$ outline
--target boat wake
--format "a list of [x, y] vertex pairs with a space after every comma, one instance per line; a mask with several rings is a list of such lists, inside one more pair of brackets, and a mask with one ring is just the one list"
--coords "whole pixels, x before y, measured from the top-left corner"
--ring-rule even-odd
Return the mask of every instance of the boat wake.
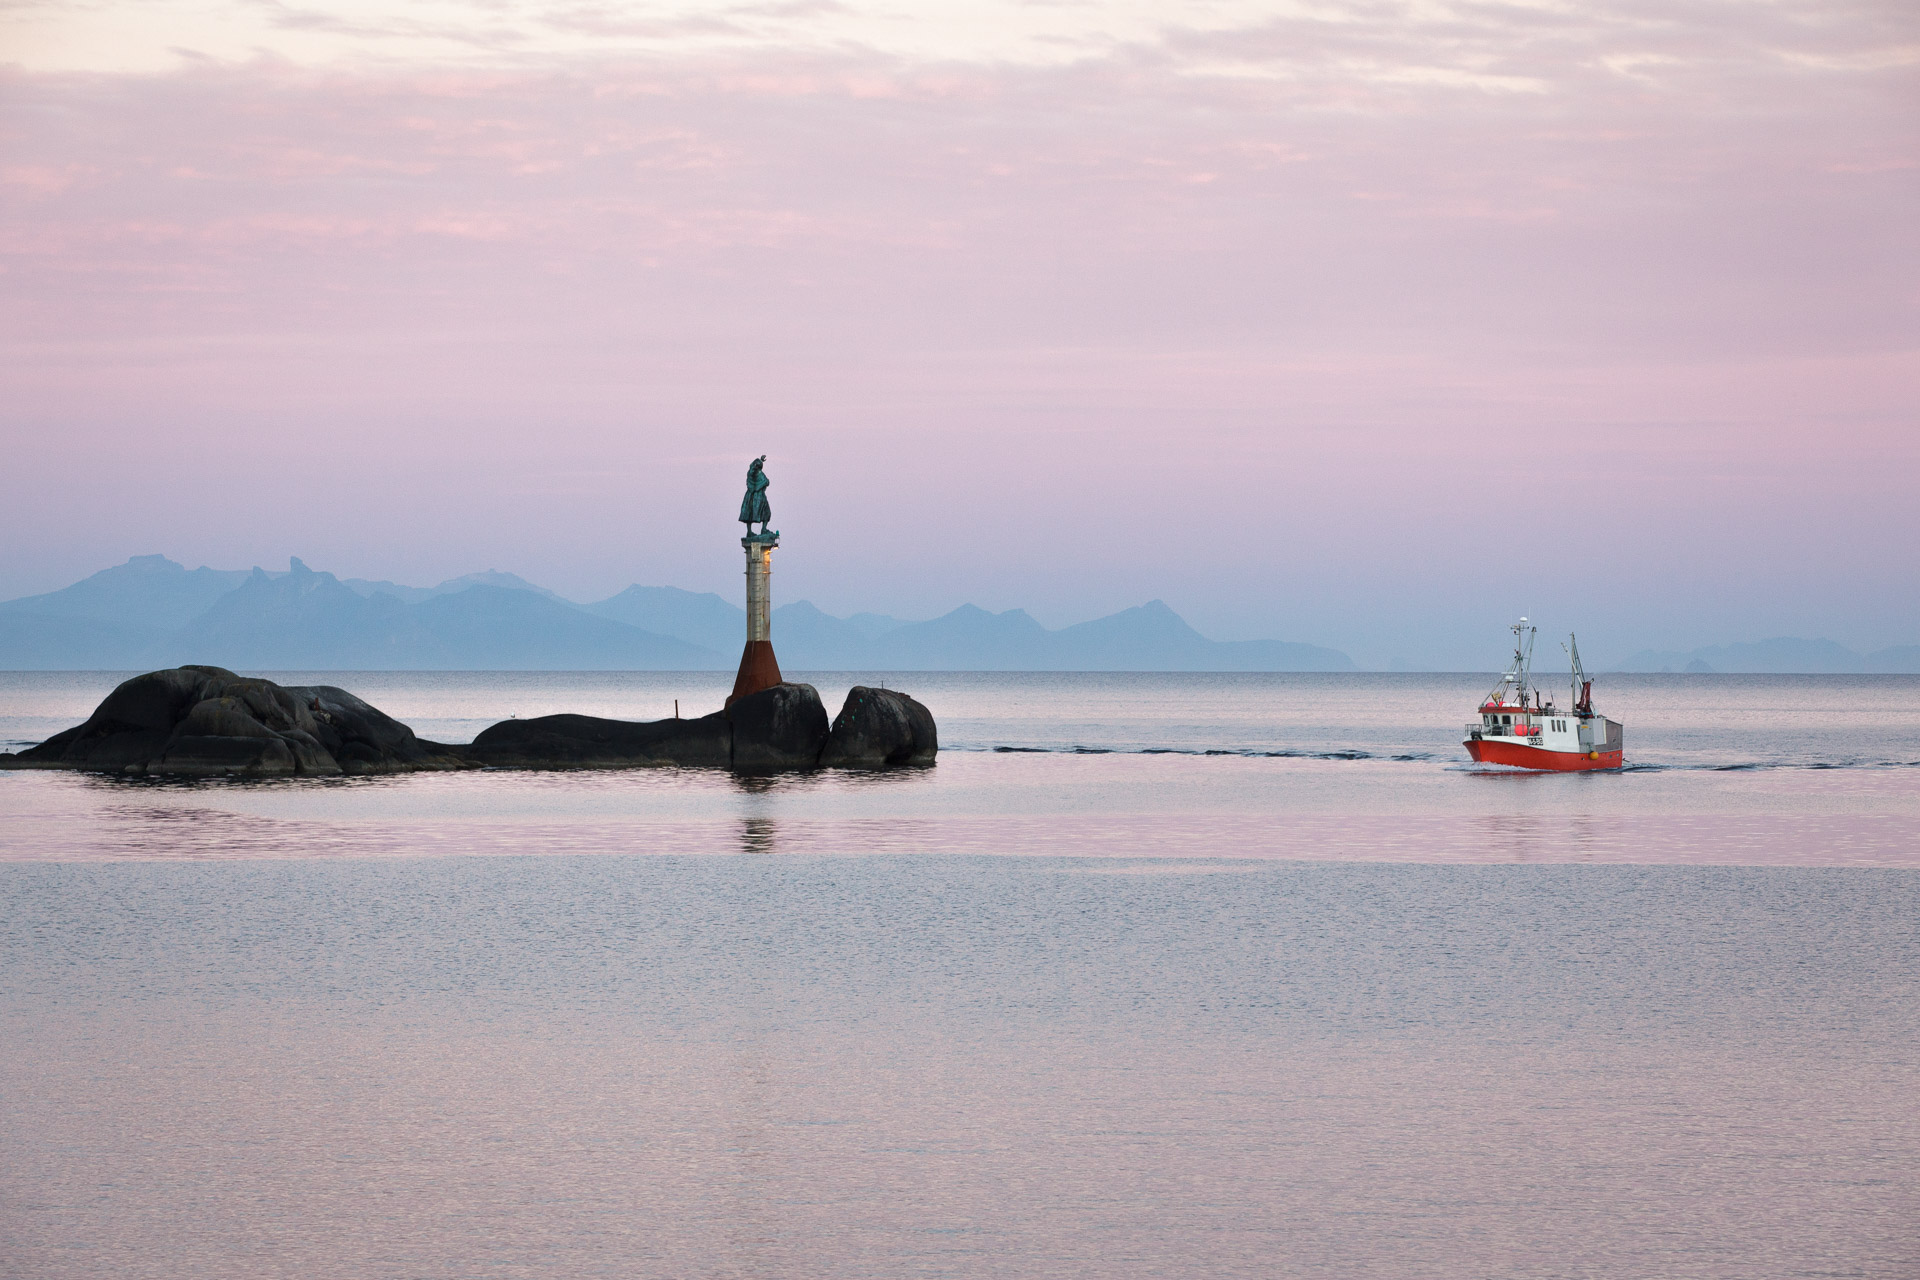
[[1063, 746], [999, 745], [984, 746], [943, 746], [942, 750], [981, 752], [1001, 754], [1148, 755], [1290, 759], [1343, 760], [1349, 761], [1375, 759], [1410, 761], [1442, 759], [1437, 753], [1417, 752], [1386, 753], [1352, 749], [1316, 751], [1287, 749], [1170, 747], [1098, 747], [1075, 744]]
[[1635, 763], [1624, 766], [1624, 772], [1754, 772], [1784, 770], [1814, 770], [1898, 769], [1920, 767], [1920, 760], [1863, 760], [1821, 761], [1748, 761], [1712, 764], [1706, 763]]
[[[1129, 746], [979, 744], [942, 746], [944, 751], [973, 753], [1060, 755], [1134, 755], [1344, 761], [1439, 762], [1451, 771], [1491, 775], [1544, 774], [1541, 770], [1471, 761], [1443, 752], [1346, 749], [1320, 750], [1205, 747]], [[1920, 768], [1920, 760], [1875, 760], [1751, 761], [1715, 762], [1663, 762], [1629, 761], [1610, 773], [1719, 772], [1751, 772], [1785, 770], [1839, 770]]]

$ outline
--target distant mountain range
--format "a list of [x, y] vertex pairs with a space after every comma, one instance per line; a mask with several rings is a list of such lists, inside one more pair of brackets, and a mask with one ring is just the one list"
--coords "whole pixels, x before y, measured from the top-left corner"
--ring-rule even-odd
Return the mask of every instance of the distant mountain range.
[[1920, 673], [1920, 645], [1895, 646], [1864, 655], [1830, 640], [1781, 637], [1759, 641], [1707, 647], [1685, 652], [1642, 650], [1609, 669], [1622, 672], [1759, 673], [1863, 674], [1868, 673]]
[[[129, 669], [203, 662], [243, 670], [586, 669], [731, 670], [745, 636], [745, 611], [715, 594], [637, 585], [596, 604], [575, 604], [509, 573], [472, 574], [428, 588], [336, 577], [293, 559], [287, 572], [193, 570], [154, 554], [136, 557], [59, 591], [0, 603], [0, 669]], [[1063, 670], [1351, 671], [1354, 663], [1337, 650], [1279, 641], [1218, 642], [1202, 636], [1158, 600], [1061, 630], [1047, 630], [1022, 609], [995, 614], [968, 604], [934, 620], [914, 622], [873, 614], [837, 618], [802, 600], [774, 611], [773, 636], [783, 667], [794, 670]]]
[[[161, 555], [139, 556], [58, 591], [0, 603], [0, 669], [135, 669], [199, 662], [246, 670], [512, 669], [531, 670], [732, 670], [746, 631], [744, 610], [716, 594], [636, 585], [602, 601], [578, 605], [513, 574], [488, 570], [427, 587], [333, 576], [293, 559], [287, 571], [189, 569]], [[775, 610], [773, 635], [782, 666], [790, 670], [1022, 670], [1353, 671], [1356, 664], [1338, 650], [1281, 641], [1214, 642], [1158, 600], [1107, 617], [1052, 631], [1020, 609], [995, 614], [968, 604], [932, 620], [912, 622], [868, 612], [837, 618], [802, 600]], [[1777, 638], [1685, 651], [1644, 650], [1602, 670], [1630, 672], [1810, 673], [1920, 673], [1920, 644], [1862, 654], [1829, 640]]]

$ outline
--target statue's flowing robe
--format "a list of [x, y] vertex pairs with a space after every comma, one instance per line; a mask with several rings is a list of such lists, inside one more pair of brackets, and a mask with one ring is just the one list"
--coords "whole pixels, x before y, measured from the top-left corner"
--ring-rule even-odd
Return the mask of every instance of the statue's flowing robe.
[[739, 521], [743, 523], [766, 522], [770, 520], [770, 508], [766, 495], [769, 482], [764, 472], [749, 473], [747, 490], [740, 509]]

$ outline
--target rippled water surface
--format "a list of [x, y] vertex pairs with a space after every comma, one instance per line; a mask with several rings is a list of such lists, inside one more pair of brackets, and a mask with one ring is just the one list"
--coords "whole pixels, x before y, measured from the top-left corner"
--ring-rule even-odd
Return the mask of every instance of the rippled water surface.
[[[1460, 730], [1487, 677], [1367, 675], [915, 675], [815, 676], [831, 709], [855, 680], [902, 682], [936, 712], [944, 750], [937, 768], [881, 775], [832, 774], [753, 781], [682, 769], [576, 774], [487, 773], [257, 784], [140, 784], [71, 775], [0, 773], [0, 800], [9, 812], [0, 858], [260, 858], [518, 853], [1055, 854], [1468, 862], [1569, 861], [1913, 866], [1920, 863], [1920, 677], [1639, 676], [1607, 679], [1602, 708], [1626, 722], [1628, 770], [1552, 777], [1473, 766], [1460, 746]], [[281, 673], [288, 682], [341, 682], [436, 740], [463, 741], [496, 719], [566, 710], [633, 718], [707, 711], [725, 694], [724, 677], [705, 673]], [[0, 675], [0, 738], [33, 742], [83, 718], [118, 675]]]
[[[817, 1276], [1911, 1276], [1920, 1273], [1920, 680], [1900, 677], [1611, 677], [1602, 708], [1627, 722], [1629, 771], [1548, 778], [1470, 767], [1456, 732], [1490, 678], [1437, 676], [914, 676], [819, 677], [831, 708], [853, 680], [899, 682], [934, 708], [946, 747], [935, 769], [746, 781], [686, 770], [183, 784], [0, 772], [0, 1277]], [[496, 718], [568, 710], [645, 717], [717, 703], [718, 676], [326, 675], [438, 739], [460, 741]], [[117, 676], [0, 675], [0, 739], [32, 742], [82, 718]]]

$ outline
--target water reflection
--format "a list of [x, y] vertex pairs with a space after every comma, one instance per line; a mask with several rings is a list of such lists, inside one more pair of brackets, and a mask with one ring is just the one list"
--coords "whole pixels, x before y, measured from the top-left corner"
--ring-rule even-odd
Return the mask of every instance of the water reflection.
[[1475, 840], [1491, 861], [1521, 863], [1541, 860], [1559, 824], [1552, 820], [1529, 815], [1502, 814], [1485, 816], [1474, 821]]
[[1911, 1276], [1920, 1090], [1915, 1090], [1916, 880], [1910, 873], [1748, 870], [1716, 875], [1596, 868], [1472, 872], [1410, 867], [1118, 863], [1115, 876], [1064, 860], [872, 859], [826, 864], [787, 857], [96, 868], [0, 867], [0, 1151], [6, 1273], [77, 1280], [544, 1276], [1101, 1276], [1538, 1278], [1568, 1274], [1568, 1257], [1603, 1276]]
[[769, 855], [774, 853], [777, 824], [773, 818], [765, 816], [749, 816], [742, 819], [740, 833], [739, 852], [749, 855]]
[[1504, 775], [1511, 781], [1486, 785], [1445, 768], [1385, 761], [962, 753], [931, 769], [741, 777], [714, 770], [493, 771], [314, 780], [152, 780], [45, 772], [0, 774], [0, 860], [217, 859], [562, 854], [969, 854], [1456, 862], [1570, 862], [1919, 865], [1920, 770], [1665, 771], [1632, 775]]

